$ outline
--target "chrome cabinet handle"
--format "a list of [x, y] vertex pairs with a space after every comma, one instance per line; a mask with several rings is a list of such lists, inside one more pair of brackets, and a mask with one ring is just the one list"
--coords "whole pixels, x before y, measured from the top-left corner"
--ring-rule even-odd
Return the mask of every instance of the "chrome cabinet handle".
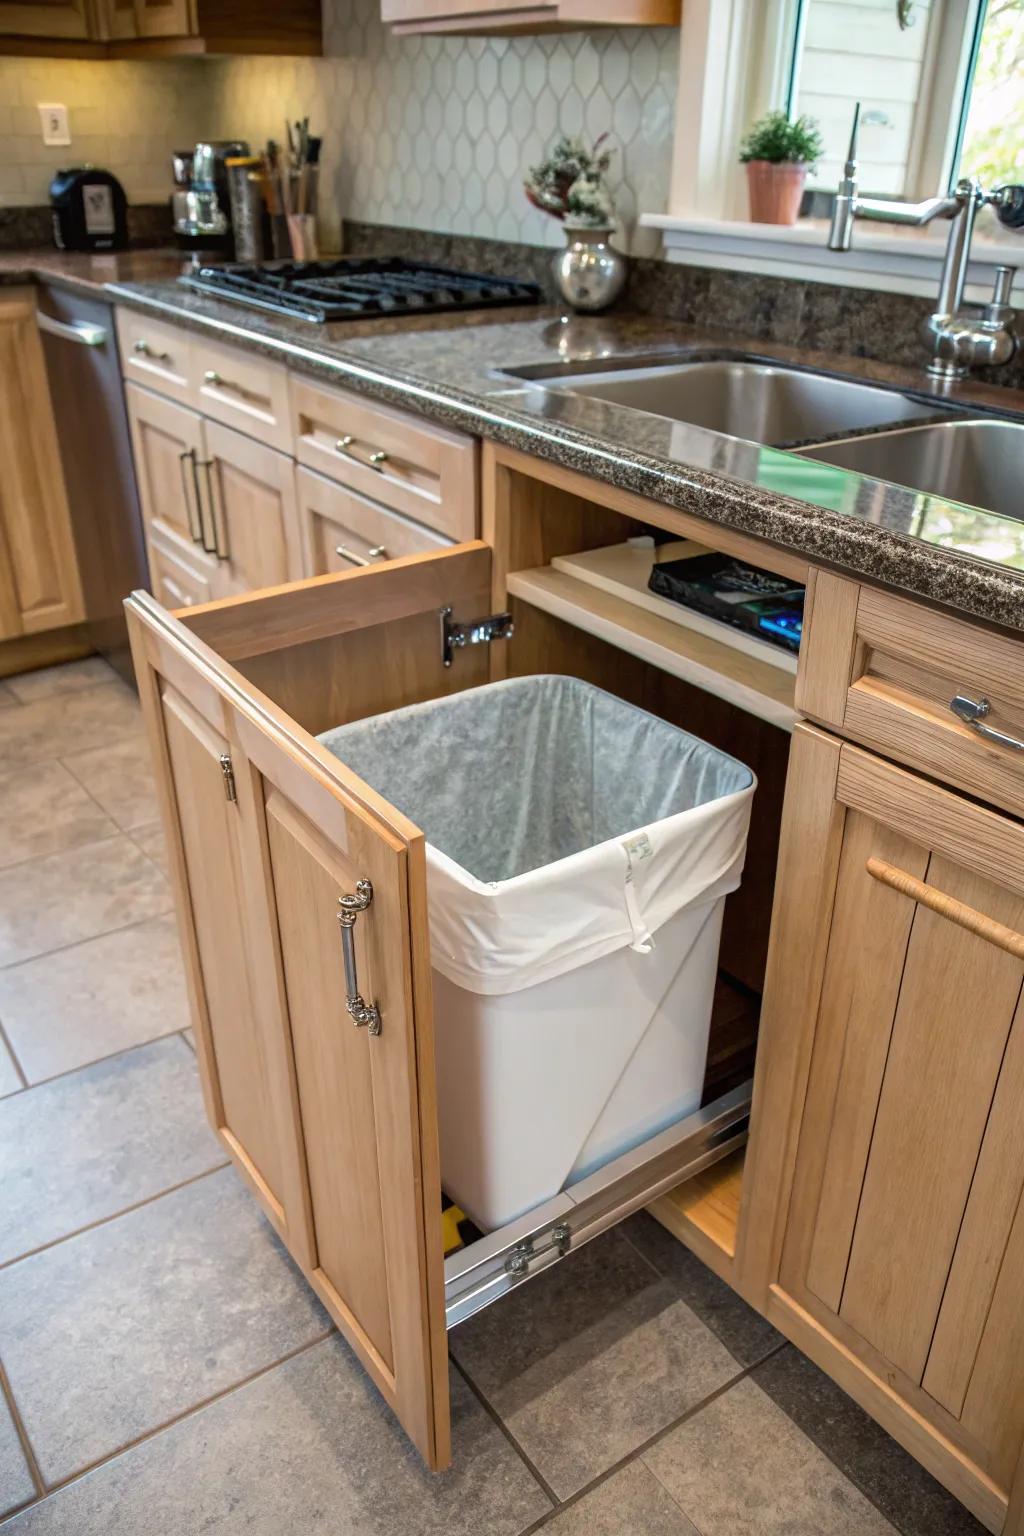
[[37, 312], [36, 317], [38, 329], [64, 340], [91, 347], [99, 347], [105, 345], [108, 333], [104, 327], [86, 322], [62, 322], [42, 312]]
[[358, 567], [367, 567], [376, 562], [388, 559], [386, 547], [382, 545], [374, 547], [368, 550], [367, 556], [361, 555], [340, 543], [335, 549], [335, 554]]
[[994, 743], [1012, 750], [1024, 752], [1024, 741], [982, 723], [991, 710], [991, 702], [986, 698], [975, 700], [958, 693], [950, 702], [949, 708], [962, 722], [970, 726], [977, 734]]
[[[199, 462], [196, 457], [195, 450], [190, 450], [193, 483], [198, 516], [199, 533], [198, 540], [205, 553], [217, 554], [215, 531], [212, 537], [212, 542], [207, 530], [203, 499], [201, 494], [198, 471]], [[211, 522], [212, 520], [212, 504], [211, 506]]]
[[388, 461], [388, 454], [382, 450], [373, 450], [364, 457], [354, 451], [355, 438], [350, 434], [346, 434], [335, 441], [335, 449], [338, 453], [348, 457], [365, 466], [370, 467], [379, 472], [384, 473], [383, 465]]
[[157, 351], [143, 338], [139, 338], [134, 342], [133, 349], [136, 354], [149, 358], [154, 361], [170, 361], [170, 353]]
[[[195, 476], [195, 449], [189, 449], [179, 453], [179, 463], [183, 497], [185, 504], [190, 535], [194, 542], [201, 543], [203, 540], [201, 514], [198, 508], [198, 487]], [[187, 461], [191, 461], [193, 485], [196, 493], [197, 502], [194, 510], [192, 499], [189, 494], [188, 481], [185, 466]]]
[[208, 544], [204, 535], [204, 547], [208, 552], [216, 555], [218, 559], [227, 560], [230, 554], [225, 538], [222, 545], [221, 530], [218, 520], [213, 478], [212, 473], [213, 457], [202, 460], [195, 460], [196, 465], [204, 471], [207, 493], [207, 501], [212, 532], [212, 545]]
[[342, 943], [346, 993], [346, 1009], [356, 1027], [367, 1027], [370, 1035], [379, 1035], [381, 1031], [381, 1017], [377, 1006], [365, 1002], [359, 990], [353, 929], [359, 914], [367, 910], [373, 899], [373, 887], [369, 880], [361, 880], [357, 883], [355, 895], [342, 895], [338, 901], [339, 908], [338, 917]]
[[214, 370], [210, 369], [204, 372], [204, 382], [211, 386], [231, 391], [243, 396], [248, 393], [243, 385], [234, 381], [227, 379]]

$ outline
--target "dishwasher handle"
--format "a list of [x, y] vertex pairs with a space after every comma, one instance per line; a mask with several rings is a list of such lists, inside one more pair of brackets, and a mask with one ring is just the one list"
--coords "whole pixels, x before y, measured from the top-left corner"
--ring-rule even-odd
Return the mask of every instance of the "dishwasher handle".
[[83, 321], [65, 322], [58, 320], [43, 312], [37, 312], [36, 319], [40, 330], [64, 340], [91, 347], [99, 347], [106, 344], [108, 332], [105, 327]]

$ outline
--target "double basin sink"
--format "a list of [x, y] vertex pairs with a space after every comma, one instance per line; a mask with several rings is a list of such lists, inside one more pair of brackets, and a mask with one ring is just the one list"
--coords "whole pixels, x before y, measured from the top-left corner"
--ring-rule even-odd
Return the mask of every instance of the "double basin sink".
[[762, 361], [742, 353], [617, 366], [543, 365], [508, 370], [510, 375], [561, 392], [565, 391], [769, 446], [790, 449], [798, 454], [919, 492], [1024, 520], [1024, 425], [996, 420], [934, 419], [950, 413], [938, 402], [913, 398], [888, 388]]

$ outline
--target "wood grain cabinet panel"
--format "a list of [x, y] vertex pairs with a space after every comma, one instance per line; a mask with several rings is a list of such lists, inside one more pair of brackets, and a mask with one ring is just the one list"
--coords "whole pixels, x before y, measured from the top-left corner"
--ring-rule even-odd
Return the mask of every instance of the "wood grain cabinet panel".
[[397, 514], [340, 484], [301, 468], [296, 470], [296, 496], [305, 575], [314, 576], [350, 569], [355, 566], [443, 548], [451, 542], [446, 538]]
[[195, 412], [129, 382], [125, 388], [139, 496], [151, 568], [160, 563], [156, 543], [162, 551], [174, 550], [212, 594], [218, 577], [215, 534], [201, 482], [205, 445], [202, 418]]
[[217, 565], [213, 586], [215, 596], [226, 596], [278, 585], [302, 576], [302, 561], [296, 512], [292, 459], [238, 432], [209, 421], [204, 423], [200, 491], [213, 526]]
[[0, 35], [13, 35], [61, 40], [84, 40], [90, 36], [89, 0], [32, 0], [32, 3], [0, 4]]
[[75, 623], [82, 618], [82, 602], [77, 563], [44, 358], [35, 319], [35, 298], [31, 292], [16, 290], [0, 299], [0, 530], [0, 639], [35, 633]]
[[993, 1530], [1000, 1530], [1024, 1436], [1024, 1216], [1024, 1136], [1019, 1109], [1024, 1082], [1024, 827], [848, 745], [841, 748], [833, 801], [844, 825], [829, 942], [819, 993], [774, 1305], [781, 1325], [808, 1348], [811, 1327], [862, 1372], [861, 1390], [888, 1427], [920, 1453], [926, 1425], [930, 1436], [922, 1458]]

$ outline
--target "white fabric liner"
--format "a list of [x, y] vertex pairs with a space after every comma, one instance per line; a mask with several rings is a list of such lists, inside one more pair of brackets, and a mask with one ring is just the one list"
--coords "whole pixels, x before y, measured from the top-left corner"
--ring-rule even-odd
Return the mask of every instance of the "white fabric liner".
[[711, 902], [740, 884], [755, 778], [748, 767], [688, 733], [573, 677], [542, 674], [495, 683], [338, 727], [319, 736], [325, 747], [423, 829], [426, 840], [432, 964], [450, 981], [478, 995], [518, 992], [628, 946], [643, 952], [664, 923], [685, 907]]

